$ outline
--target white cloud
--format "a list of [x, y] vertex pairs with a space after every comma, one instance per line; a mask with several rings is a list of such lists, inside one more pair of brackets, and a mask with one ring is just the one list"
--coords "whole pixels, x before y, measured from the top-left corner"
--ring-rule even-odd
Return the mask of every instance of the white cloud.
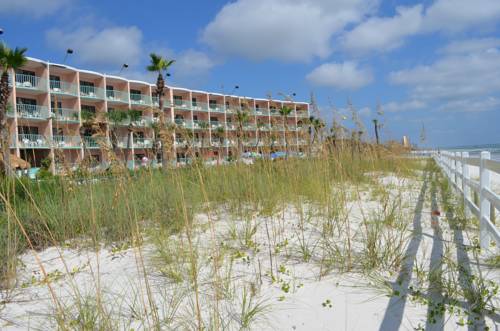
[[342, 43], [344, 48], [350, 51], [359, 52], [364, 52], [372, 50], [384, 51], [393, 49], [400, 46], [403, 42], [404, 37], [415, 34], [421, 29], [422, 21], [422, 5], [417, 5], [413, 7], [400, 7], [396, 8], [397, 15], [393, 17], [381, 18], [376, 17], [371, 18], [357, 26], [352, 30], [345, 34], [342, 39]]
[[5, 14], [16, 14], [28, 16], [37, 17], [37, 18], [52, 14], [69, 4], [71, 0], [6, 0], [2, 0], [0, 3], [0, 13]]
[[382, 110], [385, 112], [398, 112], [416, 110], [424, 109], [426, 107], [426, 103], [420, 100], [407, 100], [409, 101], [397, 102], [393, 101], [382, 105]]
[[442, 58], [433, 64], [421, 66], [411, 69], [394, 72], [390, 74], [390, 79], [393, 83], [412, 87], [413, 94], [419, 98], [434, 99], [441, 99], [463, 97], [472, 97], [480, 95], [486, 95], [500, 90], [500, 52], [495, 49], [487, 51], [462, 55], [453, 55]]
[[51, 29], [46, 34], [47, 43], [51, 46], [64, 50], [71, 47], [74, 50], [76, 59], [81, 63], [86, 65], [105, 66], [114, 66], [118, 68], [124, 63], [133, 64], [138, 63], [142, 54], [142, 32], [134, 25], [129, 27], [112, 27], [99, 30], [92, 27], [82, 27], [72, 31], [64, 31], [60, 29]]
[[496, 97], [492, 96], [481, 98], [468, 98], [462, 99], [452, 100], [443, 104], [439, 106], [438, 110], [446, 111], [461, 112], [478, 112], [494, 110], [498, 110], [500, 107], [500, 99]]
[[241, 56], [255, 60], [276, 59], [291, 61], [308, 61], [315, 57], [327, 57], [331, 52], [331, 39], [334, 34], [341, 31], [348, 24], [358, 22], [368, 13], [374, 9], [379, 0], [238, 0], [224, 6], [212, 22], [207, 25], [202, 34], [202, 40], [220, 53]]
[[395, 16], [389, 17], [372, 17], [356, 26], [350, 31], [346, 32], [339, 39], [344, 49], [353, 52], [362, 52], [391, 50], [401, 46], [406, 38], [418, 34], [442, 32], [447, 33], [454, 33], [485, 26], [497, 24], [500, 19], [500, 0], [436, 0], [424, 10], [421, 4], [410, 7], [397, 7]]
[[178, 75], [189, 76], [204, 74], [211, 70], [216, 64], [208, 55], [202, 52], [190, 49], [186, 51], [179, 54], [176, 58], [176, 62], [173, 67], [174, 72]]
[[333, 87], [341, 89], [358, 89], [369, 84], [373, 81], [373, 76], [370, 70], [366, 68], [360, 68], [357, 63], [349, 61], [341, 63], [326, 63], [316, 68], [310, 73], [306, 77], [310, 82], [316, 85]]
[[441, 53], [452, 54], [465, 54], [473, 52], [483, 51], [488, 50], [492, 50], [500, 46], [500, 38], [479, 38], [477, 39], [471, 39], [456, 41], [452, 42], [445, 47], [440, 50]]
[[424, 25], [426, 31], [444, 30], [452, 32], [463, 30], [477, 26], [497, 22], [500, 17], [500, 1], [496, 0], [438, 0], [426, 10]]
[[498, 99], [500, 88], [500, 49], [490, 47], [492, 43], [481, 40], [468, 40], [467, 42], [453, 43], [444, 48], [445, 55], [430, 65], [423, 65], [408, 69], [392, 72], [389, 77], [390, 81], [395, 84], [409, 86], [411, 99], [425, 103], [432, 103], [438, 105], [434, 108], [441, 110], [470, 111], [478, 111], [491, 110], [498, 106]]

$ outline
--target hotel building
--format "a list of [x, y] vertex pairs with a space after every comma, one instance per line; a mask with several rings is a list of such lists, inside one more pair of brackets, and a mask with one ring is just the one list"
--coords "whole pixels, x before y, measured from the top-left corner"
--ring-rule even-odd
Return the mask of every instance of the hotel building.
[[[28, 62], [21, 69], [11, 73], [11, 94], [8, 111], [8, 124], [11, 135], [11, 153], [29, 162], [32, 167], [40, 167], [42, 159], [50, 158], [52, 170], [57, 171], [67, 166], [75, 166], [83, 160], [89, 160], [96, 166], [109, 164], [110, 155], [132, 167], [140, 165], [140, 160], [162, 160], [155, 145], [159, 120], [158, 101], [155, 84], [69, 67], [29, 58]], [[259, 99], [166, 86], [163, 98], [163, 109], [166, 120], [173, 129], [171, 162], [186, 163], [189, 158], [196, 157], [217, 161], [236, 156], [239, 144], [242, 153], [257, 153], [263, 155], [276, 152], [302, 153], [306, 148], [308, 131], [305, 123], [309, 115], [309, 103], [281, 100]], [[119, 121], [113, 120], [112, 112], [135, 113]], [[293, 109], [287, 117], [282, 116], [279, 111], [283, 106]], [[238, 111], [246, 113], [244, 123], [239, 121], [237, 115]]]

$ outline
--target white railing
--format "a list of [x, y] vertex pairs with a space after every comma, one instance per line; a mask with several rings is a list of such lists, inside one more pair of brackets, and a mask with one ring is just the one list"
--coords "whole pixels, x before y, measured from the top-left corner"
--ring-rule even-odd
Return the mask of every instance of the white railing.
[[[500, 162], [491, 160], [490, 152], [485, 151], [481, 152], [480, 157], [469, 157], [469, 152], [449, 152], [445, 151], [434, 155], [434, 158], [455, 188], [463, 197], [466, 216], [471, 213], [479, 219], [480, 223], [480, 244], [482, 249], [489, 249], [490, 240], [495, 240], [497, 249], [500, 246], [500, 231], [492, 221], [494, 209], [500, 210], [500, 196], [491, 190], [491, 172], [500, 174]], [[479, 167], [479, 181], [472, 179], [470, 175], [470, 166]], [[480, 197], [477, 199], [471, 199], [471, 192], [475, 193]]]

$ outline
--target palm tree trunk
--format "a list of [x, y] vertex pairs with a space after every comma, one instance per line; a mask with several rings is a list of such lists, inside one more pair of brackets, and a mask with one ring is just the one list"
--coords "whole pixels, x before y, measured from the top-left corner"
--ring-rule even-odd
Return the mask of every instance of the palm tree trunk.
[[6, 175], [11, 177], [14, 173], [10, 164], [10, 148], [9, 129], [7, 123], [7, 110], [8, 100], [10, 95], [10, 91], [8, 82], [9, 78], [7, 70], [2, 73], [0, 81], [0, 151], [3, 157], [3, 161], [0, 165], [0, 174], [4, 173]]

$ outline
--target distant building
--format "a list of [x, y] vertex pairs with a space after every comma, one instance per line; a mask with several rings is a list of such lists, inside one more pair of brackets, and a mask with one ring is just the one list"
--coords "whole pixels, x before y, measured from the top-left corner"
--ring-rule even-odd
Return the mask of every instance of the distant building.
[[412, 147], [411, 146], [410, 142], [409, 137], [405, 135], [404, 137], [403, 135], [402, 141], [403, 147], [408, 148]]

